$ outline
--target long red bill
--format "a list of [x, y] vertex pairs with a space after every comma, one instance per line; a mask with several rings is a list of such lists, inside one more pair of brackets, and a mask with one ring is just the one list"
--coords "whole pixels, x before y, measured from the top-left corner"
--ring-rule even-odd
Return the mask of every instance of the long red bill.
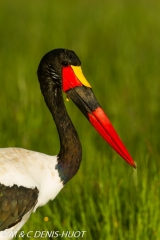
[[72, 99], [72, 100], [78, 107], [87, 118], [93, 126], [98, 132], [113, 149], [128, 163], [135, 168], [136, 168], [136, 166], [132, 158], [124, 145], [116, 132], [108, 118], [100, 106], [95, 96], [94, 95], [90, 85], [87, 81], [82, 73], [80, 66], [66, 66], [68, 67], [63, 67], [62, 72], [62, 80], [63, 78], [62, 87], [63, 91], [66, 92], [68, 97]]

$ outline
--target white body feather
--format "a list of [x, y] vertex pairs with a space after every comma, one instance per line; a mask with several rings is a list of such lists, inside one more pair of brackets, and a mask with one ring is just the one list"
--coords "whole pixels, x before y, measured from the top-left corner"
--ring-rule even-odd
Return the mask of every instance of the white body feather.
[[[57, 156], [51, 156], [41, 153], [19, 148], [0, 148], [0, 183], [6, 186], [13, 186], [15, 183], [17, 186], [21, 186], [29, 188], [35, 188], [36, 186], [39, 191], [38, 200], [36, 205], [33, 210], [34, 211], [40, 206], [44, 205], [50, 200], [54, 199], [59, 192], [63, 188], [63, 184], [59, 176], [58, 172], [55, 168], [57, 164]], [[18, 231], [24, 224], [28, 219], [32, 211], [23, 217], [21, 221], [17, 224], [11, 228], [4, 231], [0, 231], [0, 240], [8, 240], [13, 238], [9, 238], [9, 231], [13, 232], [14, 231]]]

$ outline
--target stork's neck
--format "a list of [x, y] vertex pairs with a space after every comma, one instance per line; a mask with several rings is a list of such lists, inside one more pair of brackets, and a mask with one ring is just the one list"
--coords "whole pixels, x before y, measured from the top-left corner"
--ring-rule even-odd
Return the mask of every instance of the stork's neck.
[[82, 156], [82, 149], [77, 132], [74, 127], [67, 113], [64, 103], [61, 89], [57, 88], [50, 88], [46, 93], [46, 95], [42, 90], [47, 105], [51, 112], [57, 128], [59, 136], [60, 142], [60, 151], [58, 155], [58, 163], [57, 168], [59, 172], [59, 174], [61, 178], [64, 183], [68, 182], [71, 178], [75, 175], [79, 168]]

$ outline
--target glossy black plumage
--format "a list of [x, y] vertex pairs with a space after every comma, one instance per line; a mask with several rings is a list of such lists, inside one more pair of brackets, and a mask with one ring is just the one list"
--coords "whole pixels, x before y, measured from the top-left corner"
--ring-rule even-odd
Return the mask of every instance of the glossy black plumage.
[[66, 110], [63, 99], [62, 92], [62, 67], [65, 66], [72, 65], [76, 66], [80, 66], [81, 63], [79, 59], [76, 54], [72, 51], [64, 49], [55, 49], [46, 54], [45, 55], [40, 62], [37, 73], [40, 85], [40, 87], [46, 103], [52, 115], [56, 125], [58, 132], [60, 140], [60, 150], [58, 156], [58, 162], [57, 169], [62, 180], [64, 184], [66, 183], [75, 175], [79, 168], [82, 157], [82, 149], [77, 132], [74, 127]]
[[38, 197], [38, 188], [30, 189], [21, 186], [19, 187], [15, 185], [11, 187], [0, 184], [0, 231], [4, 230], [4, 229], [12, 227], [20, 221], [21, 221], [22, 217], [36, 205]]

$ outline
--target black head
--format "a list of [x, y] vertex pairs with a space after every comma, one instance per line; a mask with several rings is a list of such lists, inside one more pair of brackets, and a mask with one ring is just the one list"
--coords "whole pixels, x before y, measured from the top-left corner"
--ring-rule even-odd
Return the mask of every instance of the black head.
[[38, 67], [37, 73], [39, 81], [41, 86], [44, 84], [47, 84], [47, 82], [50, 82], [50, 84], [54, 84], [56, 88], [57, 87], [61, 87], [61, 71], [63, 66], [73, 65], [74, 66], [79, 66], [82, 64], [81, 63], [78, 57], [74, 52], [74, 51], [58, 48], [60, 49], [55, 49], [49, 52], [43, 56]]

